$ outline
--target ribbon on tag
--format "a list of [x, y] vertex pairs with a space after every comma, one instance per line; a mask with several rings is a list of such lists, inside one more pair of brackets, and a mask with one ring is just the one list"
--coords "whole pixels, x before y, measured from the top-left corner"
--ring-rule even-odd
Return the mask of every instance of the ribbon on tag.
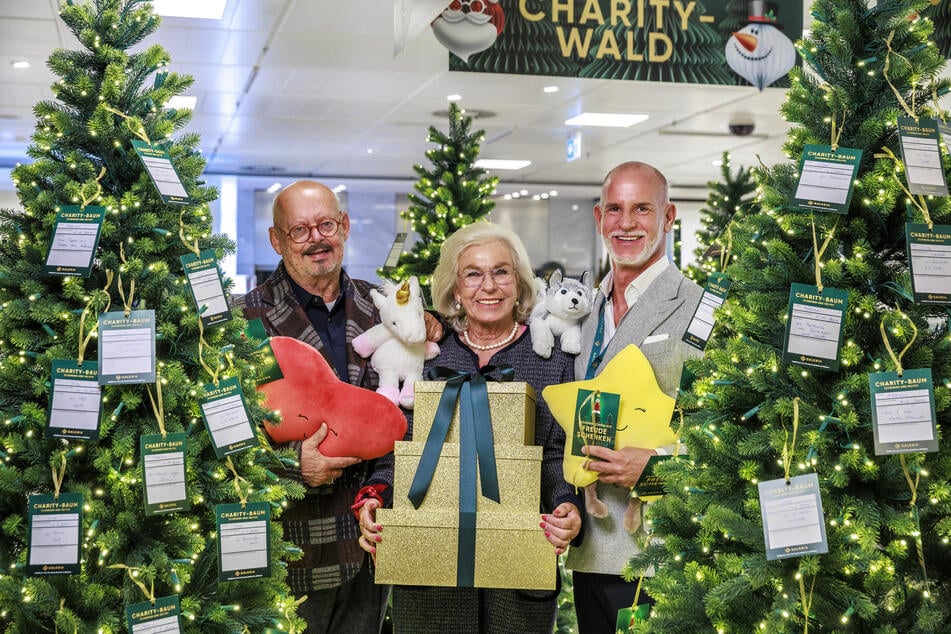
[[487, 374], [498, 369], [501, 381], [512, 381], [515, 371], [509, 366], [491, 366], [469, 373], [438, 366], [428, 370], [427, 378], [431, 380], [445, 379], [445, 384], [408, 496], [413, 506], [418, 509], [428, 492], [448, 431], [457, 401], [460, 409], [459, 524], [457, 587], [473, 587], [474, 581], [477, 492], [476, 487], [477, 464], [483, 496], [498, 503], [500, 498], [487, 386]]

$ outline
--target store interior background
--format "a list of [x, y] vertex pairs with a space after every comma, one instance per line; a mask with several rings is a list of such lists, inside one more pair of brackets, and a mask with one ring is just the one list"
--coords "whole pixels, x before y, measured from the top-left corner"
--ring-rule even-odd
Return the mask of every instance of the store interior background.
[[[781, 150], [789, 127], [778, 112], [786, 94], [783, 89], [508, 75], [448, 71], [448, 53], [427, 28], [409, 40], [404, 50], [394, 55], [393, 1], [387, 0], [202, 0], [199, 4], [224, 2], [221, 20], [168, 17], [144, 45], [160, 44], [171, 54], [170, 71], [193, 75], [196, 82], [186, 94], [196, 97], [193, 120], [183, 131], [199, 134], [207, 162], [205, 181], [219, 189], [219, 199], [212, 204], [216, 229], [237, 241], [237, 254], [222, 264], [240, 293], [279, 262], [267, 239], [271, 201], [276, 190], [299, 178], [312, 178], [338, 190], [353, 223], [345, 267], [353, 277], [375, 280], [397, 232], [410, 229], [399, 216], [416, 181], [413, 164], [426, 164], [428, 126], [448, 130], [447, 99], [456, 94], [462, 107], [475, 116], [473, 128], [486, 130], [481, 157], [532, 161], [519, 171], [491, 171], [500, 178], [492, 220], [512, 227], [523, 237], [534, 266], [557, 260], [573, 275], [601, 269], [602, 250], [590, 215], [602, 177], [612, 166], [627, 160], [649, 161], [667, 174], [680, 220], [682, 266], [692, 260], [701, 209], [708, 194], [707, 181], [720, 179], [719, 158], [728, 150], [734, 166], [772, 165], [787, 160]], [[44, 62], [54, 48], [78, 49], [79, 45], [57, 15], [58, 0], [5, 0], [0, 7], [0, 207], [19, 207], [8, 171], [25, 156], [35, 125], [33, 105], [53, 96], [49, 88], [55, 79]], [[646, 120], [628, 128], [566, 127], [565, 120], [584, 111], [647, 114]], [[566, 160], [567, 139], [581, 129], [582, 150], [577, 160]], [[803, 24], [811, 22], [805, 2]], [[549, 8], [563, 0], [541, 2]]]

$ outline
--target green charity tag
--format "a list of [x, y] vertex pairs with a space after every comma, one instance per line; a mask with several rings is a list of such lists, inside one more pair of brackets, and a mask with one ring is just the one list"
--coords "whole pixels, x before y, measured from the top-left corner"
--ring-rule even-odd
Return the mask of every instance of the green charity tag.
[[153, 310], [131, 311], [128, 319], [122, 311], [104, 313], [99, 316], [98, 334], [99, 380], [100, 385], [154, 383], [156, 379], [155, 324], [155, 314]]
[[724, 273], [713, 273], [709, 277], [700, 301], [684, 334], [682, 340], [688, 344], [702, 351], [705, 347], [711, 336], [715, 323], [714, 313], [724, 302], [728, 294], [732, 282]]
[[862, 150], [850, 148], [838, 147], [834, 150], [828, 145], [805, 145], [799, 167], [799, 181], [792, 202], [793, 206], [806, 211], [846, 214], [849, 208], [859, 164], [862, 156]]
[[821, 495], [817, 473], [809, 473], [799, 476], [792, 476], [788, 482], [783, 478], [759, 482], [758, 486], [767, 560], [773, 560], [827, 553], [828, 549]]
[[664, 495], [664, 479], [654, 473], [654, 468], [659, 464], [674, 457], [671, 455], [656, 455], [651, 456], [640, 477], [632, 490], [632, 497], [644, 498], [660, 496]]
[[382, 268], [387, 269], [391, 269], [397, 266], [399, 258], [402, 253], [407, 240], [408, 234], [405, 232], [401, 232], [396, 234], [393, 244], [391, 246]]
[[906, 223], [905, 227], [906, 231], [906, 243], [913, 290], [914, 302], [922, 304], [951, 304], [951, 225], [934, 225], [930, 230], [927, 224]]
[[156, 145], [137, 140], [132, 140], [133, 147], [150, 177], [163, 202], [177, 204], [190, 204], [191, 200], [187, 193], [166, 149]]
[[841, 346], [842, 331], [845, 321], [845, 313], [848, 303], [848, 292], [825, 286], [820, 294], [816, 286], [794, 283], [791, 287], [783, 354], [783, 362], [837, 371], [839, 367], [839, 354]]
[[204, 386], [205, 394], [200, 403], [201, 413], [210, 434], [215, 452], [218, 458], [222, 459], [232, 454], [260, 446], [249, 416], [243, 392], [236, 376], [220, 380], [218, 385], [208, 384]]
[[916, 120], [910, 117], [899, 117], [897, 121], [900, 145], [909, 192], [914, 195], [948, 196], [948, 192], [939, 145], [939, 131], [934, 119], [924, 118]]
[[869, 382], [875, 455], [881, 455], [939, 451], [939, 446], [936, 431], [935, 400], [931, 369], [905, 369], [900, 377], [896, 372], [869, 373]]
[[61, 206], [57, 212], [51, 241], [44, 265], [44, 272], [48, 275], [74, 275], [82, 277], [89, 277], [100, 237], [106, 212], [105, 206], [84, 206]]
[[80, 555], [80, 545], [82, 541], [82, 520], [83, 498], [81, 493], [60, 493], [58, 497], [50, 494], [30, 495], [28, 499], [28, 525], [29, 543], [26, 570], [27, 575], [79, 574], [81, 570]]
[[260, 318], [255, 318], [247, 322], [247, 325], [243, 333], [246, 337], [263, 341], [268, 339], [268, 335], [264, 327], [263, 322]]
[[624, 608], [618, 611], [616, 625], [616, 634], [628, 634], [635, 623], [647, 621], [650, 611], [650, 604], [639, 604], [636, 609], [629, 607]]
[[232, 316], [223, 287], [221, 275], [214, 251], [209, 249], [201, 252], [197, 255], [192, 253], [181, 256], [180, 260], [202, 323], [205, 328], [231, 320]]
[[579, 389], [576, 404], [572, 440], [572, 455], [586, 457], [581, 448], [587, 445], [595, 445], [614, 449], [620, 399], [620, 394]]
[[145, 511], [147, 515], [153, 515], [186, 510], [190, 508], [186, 490], [186, 471], [187, 435], [183, 432], [164, 435], [158, 433], [140, 436], [140, 451], [142, 456]]
[[256, 352], [259, 356], [258, 373], [258, 386], [281, 379], [284, 377], [279, 364], [269, 342], [267, 341], [260, 346]]
[[126, 620], [130, 634], [150, 634], [155, 633], [172, 634], [181, 632], [181, 612], [179, 598], [176, 594], [156, 599], [154, 604], [150, 601], [126, 605]]
[[47, 435], [53, 437], [86, 440], [97, 440], [99, 435], [102, 407], [101, 387], [98, 381], [98, 362], [54, 359], [51, 366], [51, 380], [48, 416]]
[[230, 581], [258, 577], [270, 577], [270, 544], [271, 540], [270, 507], [266, 502], [244, 504], [219, 504], [215, 506], [216, 524], [218, 539], [219, 581]]

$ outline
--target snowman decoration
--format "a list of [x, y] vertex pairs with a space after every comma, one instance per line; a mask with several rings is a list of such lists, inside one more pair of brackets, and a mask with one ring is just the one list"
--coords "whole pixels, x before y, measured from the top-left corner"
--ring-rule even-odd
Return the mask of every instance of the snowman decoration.
[[751, 0], [749, 4], [750, 12], [747, 25], [738, 32], [734, 32], [727, 42], [725, 54], [729, 67], [760, 90], [762, 90], [787, 73], [796, 62], [796, 52], [792, 42], [775, 25], [775, 4], [769, 3], [770, 11], [764, 15], [764, 0]]
[[454, 0], [431, 24], [436, 39], [445, 47], [460, 58], [463, 62], [467, 62], [469, 56], [482, 51], [493, 45], [504, 27], [504, 12], [498, 0]]

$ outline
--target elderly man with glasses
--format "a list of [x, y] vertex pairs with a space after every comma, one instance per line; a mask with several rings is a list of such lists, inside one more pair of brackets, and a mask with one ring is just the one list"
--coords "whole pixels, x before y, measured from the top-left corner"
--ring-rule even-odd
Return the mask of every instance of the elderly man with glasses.
[[[270, 245], [283, 258], [274, 273], [262, 284], [234, 302], [248, 320], [260, 318], [268, 335], [292, 336], [313, 346], [323, 355], [341, 380], [373, 390], [379, 379], [366, 360], [352, 351], [351, 340], [380, 321], [369, 292], [374, 286], [365, 281], [351, 279], [343, 269], [344, 247], [350, 231], [350, 222], [333, 191], [318, 182], [302, 180], [294, 183], [280, 192], [273, 202], [273, 225], [269, 230]], [[320, 454], [318, 446], [328, 432], [324, 424], [311, 438], [290, 444], [298, 451], [300, 471], [288, 472], [310, 488], [306, 498], [287, 509], [282, 516], [284, 535], [304, 551], [303, 559], [288, 564], [288, 582], [295, 594], [309, 597], [297, 610], [308, 623], [307, 633], [373, 633], [381, 630], [390, 587], [375, 585], [368, 557], [358, 544], [359, 529], [350, 508], [370, 465], [354, 457], [330, 457]]]

